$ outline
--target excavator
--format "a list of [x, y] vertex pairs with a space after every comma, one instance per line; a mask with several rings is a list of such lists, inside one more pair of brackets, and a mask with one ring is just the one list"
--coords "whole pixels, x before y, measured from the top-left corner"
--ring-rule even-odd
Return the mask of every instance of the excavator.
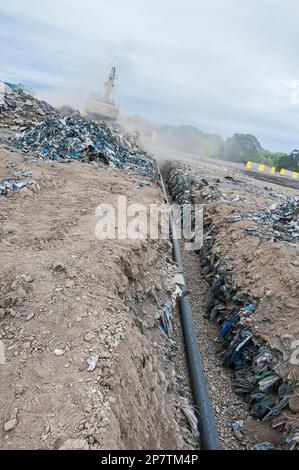
[[116, 68], [112, 67], [110, 74], [106, 83], [105, 84], [103, 98], [101, 95], [94, 93], [91, 94], [86, 104], [85, 111], [89, 117], [95, 120], [101, 120], [116, 121], [118, 117], [119, 113], [119, 108], [115, 104], [113, 100], [113, 93], [115, 86], [115, 82], [117, 78], [116, 73]]

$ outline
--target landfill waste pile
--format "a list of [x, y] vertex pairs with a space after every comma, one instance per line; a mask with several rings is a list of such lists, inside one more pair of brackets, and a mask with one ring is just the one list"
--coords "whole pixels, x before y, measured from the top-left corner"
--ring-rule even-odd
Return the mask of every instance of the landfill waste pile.
[[104, 123], [99, 124], [86, 120], [80, 116], [72, 116], [64, 117], [55, 115], [47, 117], [45, 121], [21, 134], [9, 139], [9, 144], [29, 156], [41, 158], [47, 160], [54, 160], [63, 163], [67, 163], [73, 160], [77, 160], [90, 163], [94, 162], [113, 166], [125, 170], [130, 170], [142, 176], [148, 176], [155, 180], [158, 180], [158, 171], [156, 163], [149, 155], [140, 148], [135, 140], [129, 136], [123, 136]]
[[15, 148], [32, 157], [67, 163], [76, 160], [84, 162], [108, 165], [124, 170], [131, 171], [142, 176], [147, 176], [154, 180], [158, 180], [158, 169], [155, 160], [138, 146], [136, 139], [128, 135], [124, 136], [117, 130], [104, 123], [97, 123], [84, 119], [78, 112], [70, 113], [68, 109], [63, 108], [61, 113], [44, 102], [35, 99], [25, 94], [21, 91], [13, 91], [6, 85], [1, 83], [0, 99], [0, 129], [18, 130], [21, 132], [8, 137], [4, 140], [11, 148]]
[[[291, 280], [290, 274], [278, 276], [272, 274], [273, 268], [269, 262], [269, 253], [266, 264], [261, 260], [255, 265], [251, 279], [250, 266], [250, 231], [245, 231], [248, 218], [257, 222], [254, 233], [260, 233], [260, 240], [253, 246], [263, 250], [257, 243], [263, 242], [270, 250], [275, 248], [276, 254], [273, 258], [273, 263], [277, 262], [277, 250], [295, 250], [298, 237], [298, 198], [275, 194], [272, 190], [262, 190], [246, 185], [231, 177], [213, 178], [209, 173], [181, 163], [170, 162], [165, 165], [164, 174], [170, 193], [175, 201], [183, 206], [189, 203], [204, 203], [204, 227], [203, 246], [200, 251], [201, 273], [209, 281], [211, 288], [211, 296], [206, 311], [206, 318], [219, 325], [219, 334], [216, 341], [220, 348], [218, 352], [224, 366], [232, 368], [234, 372], [234, 386], [236, 391], [246, 399], [252, 417], [263, 422], [269, 422], [272, 428], [284, 432], [284, 446], [289, 449], [298, 447], [299, 429], [298, 408], [297, 404], [298, 370], [291, 343], [287, 354], [276, 337], [287, 338], [290, 343], [295, 336], [298, 323], [295, 315], [292, 330], [293, 335], [281, 335], [281, 331], [272, 317], [268, 318], [264, 308], [274, 313], [282, 308], [296, 313], [297, 309], [289, 300], [289, 295], [296, 285], [296, 278]], [[246, 285], [250, 279], [252, 283], [263, 278], [256, 273], [257, 266], [265, 266], [269, 271], [269, 277], [274, 276], [277, 282], [291, 281], [289, 292], [283, 292], [287, 299], [282, 301], [280, 292], [275, 292], [283, 305], [270, 305], [273, 294], [268, 288], [261, 289], [261, 281], [256, 290]], [[256, 194], [260, 194], [263, 198], [262, 202], [272, 202], [268, 209], [249, 210], [251, 205], [247, 199], [256, 204]], [[228, 249], [230, 232], [233, 236], [231, 250]], [[245, 254], [241, 257], [238, 251], [239, 246], [244, 249]], [[250, 193], [252, 199], [243, 196], [245, 191]], [[272, 248], [270, 242], [275, 242], [280, 245]], [[243, 262], [245, 277], [240, 275], [242, 267]], [[241, 212], [234, 211], [233, 201], [236, 206]], [[270, 323], [272, 333], [266, 327]], [[275, 199], [280, 201], [276, 204], [272, 204]], [[230, 224], [232, 232], [227, 231]], [[226, 248], [228, 253], [222, 254]], [[252, 259], [255, 255], [253, 248]]]
[[6, 84], [0, 81], [0, 130], [4, 130], [10, 133], [18, 131], [22, 131], [40, 123], [48, 116], [58, 114], [58, 111], [47, 103], [36, 99], [30, 95], [25, 94], [22, 90], [13, 90]]
[[3, 140], [11, 147], [20, 150], [31, 157], [57, 161], [65, 164], [72, 160], [109, 165], [124, 170], [131, 171], [142, 176], [147, 176], [154, 180], [158, 180], [158, 171], [156, 162], [151, 156], [141, 149], [134, 137], [121, 135], [119, 131], [104, 123], [95, 123], [82, 117], [75, 111], [70, 113], [69, 108], [63, 107], [61, 112], [44, 102], [25, 94], [21, 91], [15, 91], [0, 81], [0, 130], [9, 130], [10, 135]]

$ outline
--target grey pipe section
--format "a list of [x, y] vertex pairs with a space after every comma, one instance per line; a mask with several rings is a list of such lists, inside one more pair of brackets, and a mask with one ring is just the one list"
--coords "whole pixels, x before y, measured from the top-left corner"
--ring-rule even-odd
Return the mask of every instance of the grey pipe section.
[[[183, 329], [186, 353], [194, 401], [198, 417], [201, 445], [202, 450], [221, 450], [221, 447], [215, 421], [214, 414], [209, 397], [207, 385], [200, 352], [199, 350], [197, 336], [195, 332], [192, 318], [192, 314], [186, 284], [183, 289], [183, 296], [179, 298], [179, 304]], [[183, 272], [183, 263], [180, 249], [176, 234], [176, 230], [172, 215], [173, 214], [169, 213], [170, 219], [170, 230], [172, 239], [174, 259]], [[160, 174], [162, 189], [168, 205], [169, 203], [162, 175]]]

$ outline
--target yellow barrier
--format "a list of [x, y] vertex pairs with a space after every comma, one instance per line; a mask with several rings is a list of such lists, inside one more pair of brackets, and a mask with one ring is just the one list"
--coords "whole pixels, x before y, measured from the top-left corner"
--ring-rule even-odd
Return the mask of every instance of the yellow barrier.
[[[269, 167], [265, 165], [265, 164], [248, 161], [245, 165], [247, 169], [258, 170], [256, 171], [269, 173], [273, 175], [276, 173], [276, 167]], [[283, 168], [279, 170], [279, 175], [281, 176], [285, 176], [291, 177], [297, 179], [299, 178], [299, 172], [294, 171], [292, 172]]]

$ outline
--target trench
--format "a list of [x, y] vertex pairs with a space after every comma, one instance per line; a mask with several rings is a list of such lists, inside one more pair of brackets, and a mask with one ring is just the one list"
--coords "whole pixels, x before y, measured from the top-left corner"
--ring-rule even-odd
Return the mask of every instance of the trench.
[[[181, 322], [184, 338], [186, 358], [187, 359], [190, 381], [192, 389], [195, 410], [198, 421], [198, 427], [200, 436], [202, 450], [220, 450], [221, 448], [213, 410], [211, 404], [208, 391], [200, 352], [198, 346], [198, 342], [193, 323], [192, 312], [190, 306], [188, 289], [184, 277], [184, 266], [179, 243], [177, 238], [176, 229], [176, 223], [169, 209], [169, 214], [170, 234], [172, 239], [173, 255], [174, 259], [183, 278], [181, 286], [182, 292], [178, 302], [181, 316]], [[169, 200], [163, 178], [160, 172], [160, 178], [163, 194], [169, 208]]]
[[[267, 442], [273, 443], [276, 449], [282, 448], [281, 443], [281, 438], [275, 430], [270, 428], [269, 424], [253, 418], [251, 414], [251, 408], [241, 395], [236, 393], [234, 384], [235, 376], [233, 370], [223, 365], [223, 350], [219, 342], [219, 325], [212, 322], [208, 314], [217, 300], [212, 291], [213, 277], [206, 276], [206, 247], [199, 251], [192, 251], [184, 250], [184, 240], [180, 244], [183, 260], [184, 272], [192, 314], [195, 332], [198, 344], [207, 387], [207, 393], [210, 397], [217, 430], [221, 447], [226, 450], [240, 450], [251, 449], [256, 444]], [[163, 166], [162, 173], [166, 184], [168, 196], [171, 202], [181, 202], [185, 195], [173, 190], [168, 178], [166, 166]], [[246, 426], [246, 434], [242, 431]]]
[[[205, 317], [207, 309], [207, 305], [211, 296], [209, 283], [204, 278], [198, 255], [192, 252], [184, 251], [183, 256], [187, 282], [190, 293], [190, 303], [193, 314], [193, 317], [207, 382], [209, 394], [215, 415], [215, 418], [221, 444], [224, 449], [229, 450], [242, 450], [247, 448], [256, 441], [277, 441], [277, 434], [266, 424], [256, 422], [250, 415], [250, 411], [247, 406], [242, 397], [235, 392], [233, 383], [234, 379], [233, 372], [229, 369], [223, 367], [221, 355], [221, 350], [216, 340], [219, 333], [219, 327], [209, 321]], [[246, 440], [241, 433], [234, 431], [233, 425], [238, 422], [246, 422], [246, 428], [250, 430], [249, 440]]]

